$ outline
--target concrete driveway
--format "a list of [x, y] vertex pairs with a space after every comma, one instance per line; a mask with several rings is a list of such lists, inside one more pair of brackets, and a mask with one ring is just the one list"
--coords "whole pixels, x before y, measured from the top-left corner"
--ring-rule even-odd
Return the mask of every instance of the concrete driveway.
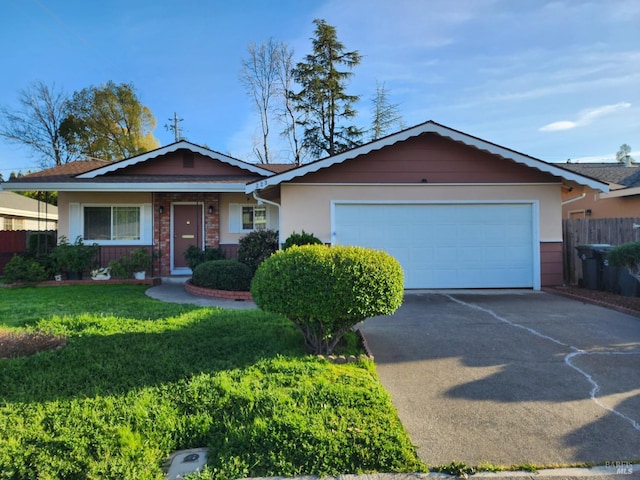
[[640, 318], [546, 293], [529, 291], [499, 291], [477, 292], [461, 291], [450, 293], [414, 293], [406, 296], [404, 304], [394, 315], [369, 319], [360, 326], [374, 355], [377, 369], [422, 460], [431, 465], [447, 464], [454, 460], [476, 465], [485, 462], [507, 465], [529, 462], [539, 465], [639, 461], [640, 457]]

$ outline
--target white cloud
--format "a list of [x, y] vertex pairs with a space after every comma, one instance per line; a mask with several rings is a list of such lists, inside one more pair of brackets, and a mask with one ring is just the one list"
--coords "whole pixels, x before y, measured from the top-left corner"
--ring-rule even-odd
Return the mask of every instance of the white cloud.
[[599, 107], [583, 110], [579, 112], [575, 121], [564, 120], [550, 123], [539, 128], [540, 131], [557, 131], [568, 130], [588, 125], [600, 117], [611, 114], [624, 109], [628, 108], [632, 105], [626, 101], [611, 105], [606, 105]]

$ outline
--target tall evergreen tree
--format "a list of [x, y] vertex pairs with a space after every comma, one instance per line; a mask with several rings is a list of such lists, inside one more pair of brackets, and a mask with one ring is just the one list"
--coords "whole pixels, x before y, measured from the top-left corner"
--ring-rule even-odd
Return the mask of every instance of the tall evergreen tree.
[[[303, 145], [313, 154], [319, 156], [323, 154], [334, 155], [360, 144], [363, 133], [357, 126], [341, 123], [356, 116], [354, 105], [360, 98], [356, 95], [349, 95], [345, 92], [347, 83], [352, 74], [351, 69], [360, 63], [361, 57], [357, 51], [346, 51], [345, 46], [338, 40], [335, 27], [327, 24], [324, 20], [316, 19], [314, 23], [316, 27], [312, 41], [313, 52], [305, 57], [305, 62], [299, 62], [294, 70], [294, 79], [302, 88], [299, 92], [290, 94], [296, 109], [303, 115], [299, 123], [304, 129]], [[339, 71], [340, 66], [347, 66], [347, 71]]]

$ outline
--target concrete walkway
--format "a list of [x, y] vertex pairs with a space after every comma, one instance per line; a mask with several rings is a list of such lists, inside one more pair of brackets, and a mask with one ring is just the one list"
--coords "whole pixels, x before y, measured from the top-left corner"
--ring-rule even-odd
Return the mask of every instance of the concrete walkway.
[[205, 298], [192, 295], [186, 292], [184, 288], [184, 283], [191, 277], [167, 277], [162, 279], [161, 285], [152, 287], [146, 290], [146, 295], [152, 298], [171, 303], [191, 304], [200, 306], [219, 307], [229, 309], [252, 309], [257, 308], [254, 302], [246, 301], [235, 301], [219, 299]]

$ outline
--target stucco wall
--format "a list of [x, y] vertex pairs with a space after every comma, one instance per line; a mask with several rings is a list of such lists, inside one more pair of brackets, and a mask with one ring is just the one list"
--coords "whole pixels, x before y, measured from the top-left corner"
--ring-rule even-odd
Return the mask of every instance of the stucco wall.
[[[563, 206], [563, 218], [585, 218], [585, 214], [586, 210], [591, 210], [591, 214], [588, 218], [617, 218], [636, 217], [640, 216], [640, 196], [617, 197], [611, 198], [602, 198], [598, 199], [598, 192], [587, 187], [583, 190], [586, 195], [583, 199], [571, 202]], [[570, 199], [580, 194], [575, 192], [570, 192], [565, 195], [564, 201]]]
[[284, 184], [281, 188], [281, 203], [283, 207], [281, 221], [281, 238], [286, 239], [292, 232], [304, 230], [315, 235], [326, 243], [331, 242], [331, 200], [396, 201], [426, 202], [441, 201], [482, 201], [537, 200], [539, 204], [539, 229], [541, 242], [562, 242], [562, 214], [560, 202], [561, 192], [561, 184], [517, 185], [492, 185], [484, 186], [462, 185], [370, 185], [356, 186], [306, 185]]

